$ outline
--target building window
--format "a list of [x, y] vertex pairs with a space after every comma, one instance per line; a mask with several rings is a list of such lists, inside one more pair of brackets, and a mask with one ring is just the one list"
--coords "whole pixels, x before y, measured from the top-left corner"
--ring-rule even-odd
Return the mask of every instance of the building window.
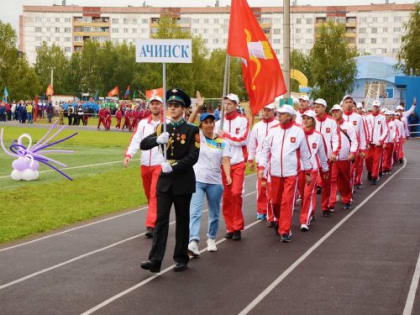
[[382, 20], [385, 24], [386, 23], [388, 22], [388, 17], [383, 17]]
[[377, 29], [378, 28], [375, 27], [371, 28], [371, 32], [372, 34], [376, 34], [377, 33]]
[[71, 18], [66, 18], [64, 19], [66, 23], [70, 23], [71, 22]]
[[312, 44], [312, 39], [306, 39], [305, 43], [308, 44]]
[[280, 49], [276, 49], [274, 50], [276, 55], [280, 55], [281, 51]]
[[382, 54], [387, 54], [387, 49], [385, 48], [382, 49]]
[[137, 19], [133, 18], [132, 20], [132, 24], [137, 24]]
[[192, 23], [195, 24], [199, 24], [200, 22], [201, 21], [197, 18], [193, 18], [195, 19], [192, 19]]
[[308, 28], [307, 30], [306, 28], [306, 33], [309, 34], [313, 33], [312, 32], [312, 29]]
[[361, 34], [365, 34], [366, 32], [366, 28], [359, 28], [359, 33]]
[[311, 18], [307, 18], [306, 20], [306, 24], [313, 24], [313, 19]]
[[295, 42], [298, 44], [302, 43], [301, 42], [301, 38], [295, 38]]
[[112, 28], [112, 33], [118, 33], [118, 28]]
[[60, 42], [60, 38], [58, 37], [56, 37], [55, 40], [55, 42]]
[[275, 18], [274, 20], [273, 18], [273, 23], [276, 24], [281, 24], [282, 22], [283, 21], [279, 18]]
[[65, 47], [65, 52], [67, 53], [71, 53], [71, 47]]
[[142, 19], [142, 24], [148, 24], [148, 19]]
[[207, 38], [203, 40], [204, 44], [207, 44], [208, 43], [208, 39]]
[[112, 18], [111, 22], [114, 24], [118, 24], [119, 23], [119, 19], [115, 18]]
[[382, 38], [382, 43], [387, 43], [387, 38]]
[[65, 37], [65, 42], [70, 42], [71, 41], [71, 37]]
[[49, 18], [46, 18], [46, 20], [48, 23], [51, 22], [51, 18], [47, 17]]
[[55, 33], [60, 33], [60, 28], [59, 27], [55, 27]]
[[393, 42], [394, 44], [398, 44], [399, 43], [399, 39], [400, 38], [397, 37], [393, 38]]
[[394, 27], [393, 31], [396, 32], [401, 32], [401, 28], [399, 27]]
[[397, 54], [398, 52], [398, 48], [393, 48], [392, 51], [393, 54]]
[[58, 23], [60, 22], [60, 18], [55, 18], [55, 22]]
[[124, 33], [128, 33], [128, 28], [124, 28], [123, 31]]
[[273, 34], [281, 34], [281, 29], [277, 28], [273, 29]]
[[223, 20], [224, 24], [228, 24], [229, 23], [229, 19], [224, 19], [224, 22]]
[[208, 33], [208, 29], [203, 29], [203, 33], [206, 34]]
[[367, 17], [362, 17], [361, 20], [362, 23], [367, 23]]
[[42, 28], [40, 27], [35, 27], [35, 32], [40, 33], [38, 32], [42, 32]]
[[75, 36], [74, 39], [75, 42], [79, 42], [83, 41], [83, 38], [80, 36]]
[[143, 33], [147, 33], [148, 31], [148, 29], [141, 29], [142, 34]]
[[282, 41], [278, 38], [274, 38], [276, 39], [273, 39], [273, 43], [276, 44], [280, 44], [281, 42]]
[[37, 23], [41, 23], [42, 22], [42, 18], [40, 17], [35, 17], [35, 22]]
[[123, 24], [128, 24], [129, 21], [128, 18], [124, 18], [123, 20]]
[[301, 29], [299, 28], [297, 28], [296, 31], [296, 33], [301, 33]]
[[40, 40], [42, 40], [40, 36], [36, 36], [35, 39], [35, 41], [40, 42], [42, 41]]
[[359, 38], [358, 42], [360, 43], [358, 44], [365, 44], [365, 38]]
[[133, 28], [132, 31], [132, 33], [137, 33], [137, 29], [135, 28]]
[[218, 44], [219, 42], [220, 41], [216, 38], [214, 39], [213, 40], [213, 44]]
[[218, 24], [219, 23], [219, 19], [217, 18], [216, 17], [213, 21], [214, 24]]
[[209, 24], [209, 19], [207, 18], [204, 19], [204, 24]]
[[377, 39], [375, 38], [371, 38], [371, 44], [376, 44], [377, 43]]
[[394, 16], [394, 22], [399, 23], [402, 21], [402, 17], [400, 16]]
[[64, 30], [65, 33], [71, 33], [71, 28], [69, 27], [65, 27]]
[[388, 32], [388, 28], [386, 27], [383, 28], [383, 33], [387, 33]]
[[378, 22], [378, 18], [377, 17], [373, 17], [372, 20], [372, 22], [377, 23]]
[[301, 24], [301, 20], [303, 20], [301, 18], [297, 18], [296, 20], [296, 24]]
[[219, 28], [218, 30], [217, 28], [213, 30], [214, 35], [215, 34], [218, 34]]

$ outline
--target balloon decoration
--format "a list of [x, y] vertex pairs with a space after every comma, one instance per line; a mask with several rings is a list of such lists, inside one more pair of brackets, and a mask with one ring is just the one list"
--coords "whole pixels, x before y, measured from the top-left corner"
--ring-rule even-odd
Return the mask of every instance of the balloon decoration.
[[[3, 140], [4, 131], [3, 127], [0, 132], [0, 144], [4, 152], [11, 157], [16, 158], [12, 163], [12, 171], [10, 176], [13, 180], [20, 181], [18, 180], [32, 181], [39, 178], [39, 172], [38, 170], [41, 163], [49, 167], [71, 181], [73, 179], [58, 168], [59, 167], [66, 167], [66, 165], [44, 155], [48, 153], [74, 153], [70, 150], [46, 150], [46, 149], [63, 142], [77, 135], [77, 132], [60, 140], [52, 141], [64, 130], [65, 126], [60, 127], [53, 135], [49, 136], [56, 126], [58, 122], [55, 122], [42, 138], [32, 147], [32, 139], [30, 135], [26, 133], [22, 134], [17, 140], [14, 140], [7, 150]], [[27, 147], [23, 143], [23, 138], [28, 140]]]

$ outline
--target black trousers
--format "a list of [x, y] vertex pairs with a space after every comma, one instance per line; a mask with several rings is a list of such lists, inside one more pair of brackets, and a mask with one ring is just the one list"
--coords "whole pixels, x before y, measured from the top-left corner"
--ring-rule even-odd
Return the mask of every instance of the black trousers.
[[190, 204], [192, 193], [181, 195], [175, 195], [170, 191], [166, 193], [157, 191], [157, 220], [153, 235], [153, 244], [149, 256], [149, 260], [161, 264], [164, 257], [168, 234], [169, 226], [170, 211], [172, 204], [174, 204], [176, 217], [176, 243], [173, 258], [176, 263], [187, 263], [189, 259], [188, 252], [189, 232]]

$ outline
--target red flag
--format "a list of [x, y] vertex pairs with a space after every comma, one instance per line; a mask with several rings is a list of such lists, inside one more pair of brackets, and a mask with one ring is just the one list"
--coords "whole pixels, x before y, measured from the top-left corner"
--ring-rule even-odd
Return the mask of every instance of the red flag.
[[251, 110], [254, 115], [265, 106], [273, 102], [275, 98], [286, 93], [286, 87], [280, 65], [274, 52], [265, 35], [246, 0], [232, 0], [232, 4], [229, 27], [229, 35], [227, 53], [232, 56], [242, 58], [242, 64], [243, 80], [249, 96]]
[[115, 86], [114, 89], [110, 90], [108, 93], [108, 97], [119, 96], [119, 90], [118, 86]]
[[159, 89], [147, 90], [146, 93], [146, 98], [149, 99], [153, 96], [160, 96], [162, 98], [164, 97], [164, 93], [163, 88], [157, 88]]
[[47, 88], [46, 92], [46, 96], [52, 96], [54, 93], [53, 86], [51, 83]]

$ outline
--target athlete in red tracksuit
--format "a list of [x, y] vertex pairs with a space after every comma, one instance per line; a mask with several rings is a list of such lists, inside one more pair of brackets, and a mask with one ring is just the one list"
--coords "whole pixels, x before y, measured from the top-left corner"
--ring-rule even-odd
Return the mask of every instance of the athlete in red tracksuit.
[[[365, 109], [363, 107], [362, 103], [358, 102], [356, 106], [358, 114], [361, 115], [362, 119], [364, 132], [366, 141], [366, 152], [368, 151], [369, 138], [370, 138], [369, 130], [367, 121], [367, 117], [365, 113]], [[359, 156], [360, 161], [357, 166], [356, 170], [356, 174], [355, 183], [356, 188], [360, 189], [362, 184], [362, 175], [364, 167], [366, 157], [365, 153], [365, 156]]]
[[109, 108], [106, 108], [105, 115], [105, 130], [108, 130], [109, 132], [111, 125], [112, 121], [112, 117], [111, 112]]
[[299, 169], [305, 171], [305, 176], [307, 184], [311, 183], [311, 156], [303, 129], [294, 123], [294, 118], [295, 112], [291, 106], [287, 105], [283, 105], [278, 111], [280, 124], [276, 127], [271, 128], [268, 135], [265, 139], [263, 145], [263, 149], [260, 156], [258, 176], [261, 180], [264, 176], [264, 172], [268, 169], [271, 182], [271, 199], [273, 207], [273, 211], [278, 220], [278, 227], [276, 231], [281, 237], [282, 242], [291, 242], [291, 237], [292, 215], [295, 195], [297, 184], [297, 177]]
[[116, 128], [120, 129], [121, 127], [121, 121], [123, 114], [121, 109], [118, 109], [116, 112], [116, 119], [117, 121]]
[[311, 174], [312, 181], [309, 184], [305, 183], [303, 196], [302, 197], [302, 204], [300, 217], [301, 231], [305, 232], [309, 230], [309, 226], [314, 216], [317, 203], [316, 192], [316, 179], [320, 173], [323, 178], [327, 177], [329, 169], [328, 166], [327, 150], [324, 138], [320, 133], [315, 130], [315, 111], [309, 110], [302, 114], [303, 124], [303, 128], [308, 146], [310, 150], [312, 167]]
[[125, 127], [126, 128], [130, 131], [132, 130], [131, 128], [131, 124], [132, 110], [130, 108], [126, 108], [126, 110], [124, 114], [124, 123], [122, 127], [122, 129], [123, 131]]
[[383, 152], [382, 173], [387, 174], [391, 172], [393, 164], [393, 156], [395, 148], [395, 143], [397, 143], [397, 127], [393, 118], [393, 112], [388, 109], [385, 113], [386, 121], [386, 125], [388, 129], [388, 133], [384, 140]]
[[353, 99], [350, 95], [346, 95], [343, 99], [342, 105], [343, 113], [343, 117], [344, 121], [350, 122], [354, 127], [356, 132], [356, 136], [359, 144], [358, 151], [352, 164], [351, 174], [352, 182], [353, 186], [358, 186], [356, 187], [361, 188], [360, 184], [356, 182], [357, 173], [357, 169], [363, 166], [363, 159], [365, 158], [366, 146], [366, 138], [364, 125], [362, 116], [353, 110], [355, 104]]
[[395, 163], [399, 162], [401, 163], [404, 157], [404, 153], [403, 146], [406, 139], [405, 134], [404, 128], [404, 124], [401, 120], [401, 115], [398, 111], [395, 114], [395, 121], [397, 128], [396, 127], [397, 133], [397, 150], [395, 150]]
[[[161, 172], [161, 164], [163, 161], [163, 156], [157, 145], [153, 149], [145, 151], [141, 151], [141, 173], [144, 191], [148, 200], [148, 210], [146, 222], [146, 229], [147, 227], [146, 237], [151, 238], [153, 235], [153, 230], [155, 226], [157, 215], [157, 208], [156, 189], [157, 181]], [[142, 139], [155, 132], [157, 127], [162, 122], [162, 115], [163, 101], [159, 96], [155, 96], [150, 99], [150, 107], [152, 115], [140, 121], [132, 136], [129, 146], [125, 152], [124, 165], [126, 168], [129, 162], [139, 149]]]
[[[326, 114], [327, 102], [323, 99], [317, 99], [314, 103], [314, 108], [316, 115], [316, 130], [321, 133], [324, 138], [327, 150], [327, 155], [329, 159], [332, 154], [332, 139], [337, 130], [337, 126], [335, 120]], [[330, 216], [332, 212], [330, 211], [329, 207], [329, 203], [331, 188], [331, 161], [329, 161], [329, 166], [330, 172], [326, 176], [320, 177], [322, 190], [321, 195], [321, 203], [322, 215], [326, 217]]]
[[[278, 121], [274, 118], [276, 106], [275, 104], [271, 104], [264, 107], [262, 115], [263, 115], [263, 119], [254, 125], [251, 132], [248, 146], [249, 152], [248, 162], [250, 170], [254, 170], [254, 160], [256, 163], [258, 169], [259, 163], [259, 155], [262, 150], [263, 141], [272, 127], [278, 124]], [[263, 178], [262, 180], [258, 179], [257, 182], [257, 219], [263, 220], [267, 217], [268, 222], [273, 222], [274, 218], [272, 214], [271, 205], [269, 201], [269, 197], [267, 191], [267, 178]]]
[[384, 140], [387, 135], [388, 131], [386, 124], [385, 118], [380, 112], [380, 102], [376, 100], [372, 103], [372, 110], [371, 114], [367, 116], [367, 120], [370, 137], [369, 142], [369, 149], [368, 154], [366, 160], [366, 165], [368, 173], [368, 179], [371, 180], [373, 185], [377, 185], [379, 174], [380, 168], [383, 152], [383, 144]]
[[97, 128], [100, 129], [100, 125], [102, 124], [106, 130], [106, 110], [105, 108], [101, 108], [98, 113], [99, 121], [98, 119], [98, 124]]
[[223, 137], [229, 142], [232, 151], [231, 166], [231, 171], [232, 185], [227, 185], [225, 173], [222, 171], [222, 179], [224, 187], [222, 211], [224, 216], [227, 232], [225, 238], [236, 240], [241, 240], [241, 231], [244, 227], [244, 222], [242, 208], [243, 202], [245, 171], [248, 154], [247, 151], [247, 144], [249, 129], [249, 120], [244, 116], [239, 114], [237, 110], [239, 99], [237, 95], [233, 94], [229, 94], [224, 98], [225, 116], [222, 130], [221, 119], [216, 124], [215, 129], [218, 134]]
[[337, 130], [333, 137], [333, 152], [331, 156], [332, 165], [331, 172], [331, 186], [330, 203], [329, 205], [330, 211], [334, 211], [336, 200], [337, 189], [341, 194], [341, 199], [344, 204], [344, 209], [350, 209], [352, 198], [353, 187], [351, 175], [351, 164], [354, 160], [358, 149], [358, 142], [354, 125], [350, 122], [343, 121], [343, 111], [339, 105], [334, 105], [331, 110], [332, 115], [336, 122], [337, 126]]

